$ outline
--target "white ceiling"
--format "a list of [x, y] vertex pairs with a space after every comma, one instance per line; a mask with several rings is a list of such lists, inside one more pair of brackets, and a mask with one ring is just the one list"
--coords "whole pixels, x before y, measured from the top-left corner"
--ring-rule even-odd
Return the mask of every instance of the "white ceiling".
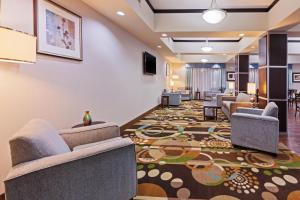
[[[227, 17], [222, 23], [215, 25], [208, 24], [202, 20], [202, 13], [178, 13], [166, 14], [154, 13], [148, 5], [145, 0], [82, 0], [99, 12], [156, 50], [169, 61], [174, 62], [197, 62], [204, 57], [208, 59], [212, 62], [228, 61], [238, 53], [257, 53], [258, 39], [269, 30], [291, 31], [288, 36], [295, 37], [300, 37], [300, 25], [294, 26], [300, 23], [300, 4], [300, 0], [281, 0], [268, 12], [258, 12], [228, 13]], [[212, 0], [150, 0], [155, 9], [206, 9]], [[272, 4], [273, 0], [217, 0], [218, 4], [221, 8], [267, 8]], [[204, 43], [198, 42], [174, 42], [172, 38], [179, 40], [204, 40], [208, 38], [210, 40], [238, 40], [240, 32], [246, 35], [238, 42], [214, 42], [209, 44], [215, 49], [209, 53], [202, 52], [201, 48]], [[300, 55], [300, 43], [292, 43], [289, 47], [289, 52], [294, 55]], [[127, 15], [123, 17], [115, 15], [118, 10], [124, 11]], [[162, 33], [168, 34], [168, 37], [162, 37]], [[163, 47], [158, 49], [158, 45]], [[179, 52], [180, 57], [176, 56]]]
[[[211, 4], [211, 0], [150, 0], [150, 1], [152, 5], [155, 9], [207, 9], [210, 5]], [[266, 8], [270, 6], [272, 4], [274, 0], [217, 0], [217, 3], [220, 7], [225, 8]]]

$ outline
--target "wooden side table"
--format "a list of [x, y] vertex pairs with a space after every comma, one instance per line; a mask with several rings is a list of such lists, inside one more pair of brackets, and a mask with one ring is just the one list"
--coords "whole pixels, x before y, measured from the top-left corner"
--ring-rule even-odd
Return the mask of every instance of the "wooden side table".
[[169, 96], [162, 95], [161, 98], [161, 107], [164, 108], [165, 106], [165, 101], [168, 108], [169, 106]]
[[[106, 123], [103, 121], [95, 121], [91, 123], [92, 124], [87, 126], [90, 126], [100, 124]], [[86, 126], [82, 123], [80, 124], [78, 124], [72, 127], [73, 128], [77, 128], [84, 127]]]
[[195, 100], [201, 100], [201, 92], [200, 91], [196, 91], [195, 94]]

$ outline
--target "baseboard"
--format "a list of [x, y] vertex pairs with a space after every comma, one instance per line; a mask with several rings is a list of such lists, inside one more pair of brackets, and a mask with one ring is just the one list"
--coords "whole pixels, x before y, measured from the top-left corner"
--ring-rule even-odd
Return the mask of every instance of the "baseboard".
[[0, 194], [0, 200], [5, 200], [5, 194]]
[[140, 120], [145, 116], [149, 114], [160, 107], [162, 105], [158, 105], [149, 110], [144, 113], [136, 118], [125, 124], [120, 127], [121, 131], [121, 135], [123, 131], [129, 128], [134, 124], [138, 122]]

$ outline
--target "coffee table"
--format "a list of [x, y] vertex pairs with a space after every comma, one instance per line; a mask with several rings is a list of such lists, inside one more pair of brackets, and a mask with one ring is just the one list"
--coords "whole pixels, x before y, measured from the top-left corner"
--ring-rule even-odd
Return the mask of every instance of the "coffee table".
[[204, 121], [205, 121], [207, 117], [211, 117], [215, 119], [217, 122], [218, 118], [218, 109], [222, 108], [221, 107], [217, 105], [217, 101], [204, 101], [203, 110], [203, 115]]

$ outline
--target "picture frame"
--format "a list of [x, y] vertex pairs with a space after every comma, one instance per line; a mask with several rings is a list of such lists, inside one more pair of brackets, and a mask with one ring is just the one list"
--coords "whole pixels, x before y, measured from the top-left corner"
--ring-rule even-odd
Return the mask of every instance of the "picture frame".
[[166, 63], [166, 77], [169, 77], [170, 75], [170, 64], [168, 63]]
[[300, 72], [296, 72], [292, 74], [293, 79], [292, 77], [292, 79], [294, 83], [300, 83]]
[[75, 60], [82, 61], [83, 59], [82, 36], [82, 17], [67, 9], [55, 3], [50, 0], [34, 0], [34, 21], [35, 35], [37, 38], [37, 53]]
[[235, 72], [227, 72], [227, 81], [235, 81]]

